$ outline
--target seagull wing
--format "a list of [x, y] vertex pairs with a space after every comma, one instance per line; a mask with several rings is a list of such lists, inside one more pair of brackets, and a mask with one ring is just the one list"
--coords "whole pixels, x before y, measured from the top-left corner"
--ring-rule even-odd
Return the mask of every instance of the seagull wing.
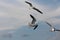
[[55, 28], [55, 31], [60, 31], [60, 30]]
[[29, 4], [32, 8], [32, 4], [29, 2], [25, 1], [25, 3]]
[[46, 24], [47, 24], [51, 27], [53, 26], [49, 23], [47, 21]]
[[58, 28], [56, 31], [60, 31]]
[[33, 8], [33, 9], [42, 14], [44, 13], [42, 12], [38, 9], [34, 7]]
[[31, 7], [35, 10], [42, 14], [43, 14], [40, 10], [34, 7], [33, 6], [30, 2], [25, 1], [25, 3], [29, 4], [30, 6]]
[[39, 25], [36, 25], [33, 30], [35, 30], [38, 26]]
[[36, 20], [30, 13], [30, 17], [33, 19], [31, 23], [33, 24], [37, 21]]

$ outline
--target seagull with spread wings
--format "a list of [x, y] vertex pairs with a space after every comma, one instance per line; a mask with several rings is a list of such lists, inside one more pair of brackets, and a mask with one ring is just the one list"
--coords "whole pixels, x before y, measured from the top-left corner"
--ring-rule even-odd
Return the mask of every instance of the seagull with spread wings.
[[33, 31], [34, 30], [38, 27], [38, 24], [36, 24], [36, 19], [34, 18], [35, 17], [30, 14], [31, 19], [32, 17], [32, 21], [33, 22], [29, 23], [29, 26], [34, 27]]
[[56, 27], [51, 26], [53, 25], [51, 24], [46, 21], [45, 20], [46, 24], [48, 24], [51, 28], [51, 32], [60, 31], [60, 30], [55, 28]]
[[38, 9], [34, 7], [33, 7], [32, 3], [31, 3], [27, 1], [24, 2], [30, 5], [30, 8], [31, 6], [33, 10], [35, 10], [40, 13], [43, 14], [43, 12], [42, 12]]

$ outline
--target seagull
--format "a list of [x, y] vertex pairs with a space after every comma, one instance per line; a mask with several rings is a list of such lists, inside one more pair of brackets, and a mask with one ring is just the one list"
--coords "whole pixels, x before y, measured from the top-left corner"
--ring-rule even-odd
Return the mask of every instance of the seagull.
[[59, 29], [57, 29], [50, 24], [51, 23], [46, 22], [46, 24], [48, 24], [51, 28], [50, 32], [51, 30], [51, 32], [60, 31]]
[[31, 23], [29, 23], [29, 26], [34, 27], [33, 31], [34, 30], [38, 27], [38, 24], [36, 24], [36, 20], [30, 13], [30, 17], [33, 19]]
[[30, 7], [33, 7], [31, 8], [42, 14], [44, 13], [42, 12], [38, 9], [34, 7], [33, 6], [30, 2], [26, 1], [24, 2], [30, 5]]

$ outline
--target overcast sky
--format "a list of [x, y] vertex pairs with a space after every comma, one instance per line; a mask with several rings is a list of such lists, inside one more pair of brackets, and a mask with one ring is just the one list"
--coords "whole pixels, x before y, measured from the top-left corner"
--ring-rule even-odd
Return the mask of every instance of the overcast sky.
[[[35, 5], [36, 8], [40, 8], [38, 9], [40, 10], [45, 14], [42, 15], [35, 11], [30, 8], [29, 5], [28, 5], [24, 2], [25, 0], [0, 0], [0, 17], [1, 21], [0, 19], [0, 26], [2, 31], [4, 27], [6, 28], [7, 27], [8, 28], [9, 27], [9, 30], [11, 28], [15, 29], [12, 27], [15, 26], [17, 23], [20, 27], [20, 25], [25, 24], [30, 21], [31, 17], [30, 19], [29, 14], [32, 14], [38, 18], [38, 20], [41, 20], [42, 17], [42, 19], [46, 18], [44, 19], [49, 18], [51, 18], [51, 19], [53, 22], [54, 23], [56, 24], [57, 23], [59, 24], [60, 23], [59, 19], [60, 21], [59, 16], [60, 18], [60, 11], [59, 13], [60, 9], [60, 4], [59, 6], [60, 2], [59, 0], [32, 0], [34, 1], [30, 0], [26, 0], [28, 1], [32, 3], [34, 7]], [[10, 27], [8, 26], [9, 24], [10, 26]], [[24, 19], [25, 19], [25, 20], [24, 21]], [[26, 23], [26, 21], [27, 21], [27, 22]], [[5, 23], [5, 24], [4, 25], [4, 23]], [[2, 25], [1, 26], [1, 24], [2, 24]], [[50, 19], [49, 19], [49, 20], [50, 20]], [[56, 23], [55, 23], [55, 22], [56, 22]]]
[[[55, 26], [57, 26], [55, 27], [60, 29], [59, 25], [60, 27], [59, 23], [60, 25], [60, 0], [0, 0], [0, 28], [1, 32], [3, 30], [12, 30], [20, 28], [22, 25], [27, 25], [28, 22], [31, 22], [32, 19], [30, 18], [29, 14], [31, 14], [35, 16], [38, 21], [45, 21], [46, 20], [53, 24]], [[32, 3], [33, 5], [34, 6], [43, 12], [43, 15], [42, 15], [34, 10], [30, 8], [30, 6], [24, 2], [27, 1], [28, 1]], [[59, 33], [57, 33], [57, 36], [52, 38], [51, 40], [54, 39], [55, 40], [59, 37]]]

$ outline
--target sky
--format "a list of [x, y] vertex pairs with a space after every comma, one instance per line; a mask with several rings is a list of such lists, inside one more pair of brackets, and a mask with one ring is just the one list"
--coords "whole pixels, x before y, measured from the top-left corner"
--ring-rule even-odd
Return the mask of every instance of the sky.
[[[60, 29], [60, 27], [59, 27], [60, 25], [59, 25], [60, 24], [60, 0], [0, 0], [0, 35], [5, 35], [4, 33], [8, 33], [9, 34], [10, 31], [11, 33], [15, 33], [13, 34], [14, 36], [13, 36], [13, 40], [19, 40], [19, 38], [20, 36], [19, 35], [17, 36], [17, 34], [21, 33], [20, 35], [22, 35], [22, 33], [28, 33], [28, 35], [27, 36], [29, 36], [30, 35], [31, 37], [30, 37], [27, 39], [27, 37], [26, 37], [27, 40], [29, 39], [34, 40], [38, 39], [38, 40], [59, 40], [60, 38], [59, 38], [60, 36], [59, 35], [60, 35], [60, 33], [59, 32], [49, 32], [49, 27], [46, 27], [46, 26], [49, 26], [44, 23], [44, 21], [48, 21], [50, 23], [55, 26], [53, 26], [57, 28]], [[25, 26], [28, 26], [28, 22], [31, 22], [32, 19], [30, 18], [29, 14], [32, 14], [34, 17], [36, 17], [38, 25], [39, 24], [40, 27], [39, 28], [37, 28], [37, 30], [33, 31], [32, 28], [31, 29]], [[38, 12], [30, 8], [30, 6], [28, 4], [25, 3], [25, 1], [28, 1], [31, 2], [33, 5], [34, 6], [43, 12], [43, 15], [40, 14], [40, 13], [37, 12]], [[24, 39], [21, 37], [22, 40], [24, 40], [25, 38]], [[34, 39], [36, 35], [36, 39]], [[4, 40], [4, 39], [1, 39], [1, 40]], [[27, 28], [25, 29], [25, 27]], [[41, 31], [39, 31], [41, 29]], [[23, 32], [21, 33], [21, 31]], [[39, 37], [41, 37], [41, 39]], [[39, 22], [41, 22], [39, 23]], [[44, 31], [44, 30], [46, 30]], [[28, 32], [28, 31], [30, 31]], [[30, 32], [32, 32], [30, 33]], [[42, 35], [40, 36], [40, 35]], [[43, 36], [43, 35], [45, 35]], [[41, 25], [41, 26], [40, 25]], [[24, 29], [25, 29], [25, 30]], [[11, 31], [12, 31], [12, 32]], [[38, 35], [37, 35], [38, 34]], [[40, 34], [40, 35], [39, 34]], [[24, 36], [24, 35], [23, 35]], [[32, 36], [31, 35], [32, 35]], [[45, 37], [46, 36], [46, 37]], [[44, 38], [44, 39], [43, 39]], [[7, 40], [8, 40], [8, 39]], [[12, 40], [12, 39], [11, 39]]]

